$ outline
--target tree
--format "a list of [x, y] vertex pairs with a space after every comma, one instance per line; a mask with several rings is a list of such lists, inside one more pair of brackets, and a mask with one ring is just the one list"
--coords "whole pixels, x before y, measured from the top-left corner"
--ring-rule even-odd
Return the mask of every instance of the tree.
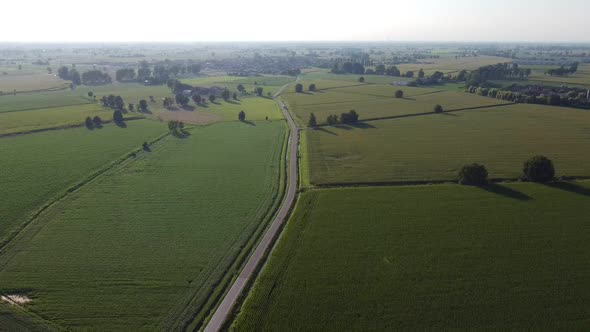
[[212, 103], [214, 103], [216, 99], [216, 96], [213, 94], [212, 93], [209, 97], [209, 101]]
[[245, 121], [246, 117], [246, 115], [244, 111], [243, 110], [239, 112], [238, 117], [239, 121]]
[[363, 83], [365, 82], [365, 79], [362, 75], [360, 78], [359, 76], [358, 82]]
[[87, 129], [92, 129], [94, 128], [94, 124], [91, 118], [89, 117], [88, 116], [85, 120], [85, 125]]
[[477, 186], [487, 184], [488, 173], [484, 165], [479, 164], [475, 163], [473, 164], [464, 165], [461, 169], [458, 174], [458, 183], [465, 185], [473, 185]]
[[316, 117], [314, 113], [311, 113], [310, 116], [308, 123], [308, 126], [312, 128], [318, 127], [317, 126], [317, 121]]
[[80, 75], [77, 70], [73, 69], [72, 69], [70, 73], [71, 75], [72, 84], [77, 85], [81, 85], [82, 82], [81, 79]]
[[256, 87], [255, 91], [258, 96], [262, 96], [263, 94], [263, 88], [261, 87]]
[[148, 110], [148, 104], [146, 100], [144, 99], [143, 99], [139, 101], [139, 105], [138, 107], [140, 112], [147, 112]]
[[52, 68], [51, 67], [47, 67], [46, 69], [48, 73], [48, 74], [52, 74]]
[[178, 93], [177, 95], [176, 93], [175, 99], [176, 103], [181, 106], [184, 107], [189, 103], [190, 99], [183, 94], [182, 93]]
[[346, 113], [342, 113], [340, 117], [340, 122], [344, 124], [350, 124], [358, 122], [359, 115], [358, 114], [355, 110], [350, 110], [350, 111]]
[[438, 104], [436, 106], [435, 104], [434, 111], [436, 113], [442, 113], [444, 111], [442, 106]]
[[122, 111], [117, 109], [117, 110], [114, 111], [113, 116], [113, 121], [116, 123], [122, 123], [124, 121]]
[[525, 180], [544, 183], [553, 180], [555, 175], [555, 171], [554, 166], [552, 161], [546, 157], [541, 155], [538, 155], [531, 158], [524, 163], [523, 168], [523, 176]]
[[168, 108], [174, 104], [174, 100], [173, 99], [169, 97], [165, 97], [163, 100], [163, 107]]
[[69, 72], [69, 68], [65, 66], [63, 66], [58, 69], [58, 77], [64, 80], [70, 80], [71, 77]]
[[116, 72], [115, 77], [117, 81], [122, 82], [127, 82], [132, 81], [136, 79], [136, 74], [135, 69], [129, 68], [125, 68], [121, 69], [118, 69]]
[[375, 74], [379, 75], [383, 75], [385, 72], [385, 65], [381, 64], [380, 64], [375, 67]]
[[397, 90], [395, 93], [395, 98], [403, 98], [404, 94], [403, 90]]
[[128, 109], [131, 113], [132, 111], [133, 113], [135, 106], [133, 103], [129, 103], [128, 105]]
[[237, 89], [240, 93], [244, 93], [245, 92], [245, 88], [242, 84], [238, 84]]
[[227, 88], [225, 89], [224, 89], [221, 95], [222, 97], [225, 101], [229, 100], [230, 96], [230, 92]]
[[338, 116], [334, 114], [330, 115], [329, 114], [326, 121], [329, 125], [333, 125], [338, 123]]
[[198, 93], [197, 95], [196, 93], [192, 95], [192, 99], [196, 104], [200, 104], [202, 102], [202, 98]]
[[89, 98], [93, 98], [94, 95], [92, 91], [89, 91], [87, 94]]
[[311, 91], [316, 91], [316, 85], [313, 83], [309, 85], [308, 90]]
[[[112, 79], [111, 79], [110, 75], [99, 70], [90, 70], [85, 72], [82, 74], [82, 78], [81, 80], [84, 85], [100, 85], [107, 84], [111, 83]], [[72, 81], [75, 85], [74, 74], [72, 74]]]
[[96, 126], [97, 128], [102, 126], [102, 119], [97, 115], [98, 116], [94, 116], [93, 120], [92, 120], [94, 124], [95, 128]]
[[155, 100], [153, 96], [149, 96], [150, 102], [155, 103]]
[[116, 96], [114, 100], [114, 108], [118, 110], [123, 110], [125, 105], [124, 101], [121, 96]]
[[303, 85], [299, 83], [297, 83], [295, 87], [295, 92], [297, 93], [301, 93], [303, 90]]
[[143, 150], [147, 152], [150, 152], [151, 150], [148, 143], [147, 142], [143, 142], [142, 147]]
[[422, 69], [420, 69], [418, 75], [419, 78], [424, 78], [425, 76], [424, 70]]
[[414, 77], [414, 73], [413, 71], [410, 71], [406, 72], [405, 76], [409, 78], [413, 78]]

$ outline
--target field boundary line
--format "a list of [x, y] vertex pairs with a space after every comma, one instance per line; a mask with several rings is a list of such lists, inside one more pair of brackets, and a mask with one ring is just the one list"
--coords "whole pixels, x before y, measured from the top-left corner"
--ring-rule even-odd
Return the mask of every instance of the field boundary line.
[[[61, 130], [72, 129], [76, 128], [85, 127], [85, 124], [67, 124], [69, 125], [64, 125], [53, 127], [42, 128], [22, 131], [10, 133], [0, 133], [0, 139], [3, 138], [38, 133], [48, 131]], [[146, 119], [145, 117], [136, 116], [134, 117], [125, 118], [124, 121], [130, 121]], [[114, 122], [114, 120], [107, 120], [102, 122], [104, 124], [110, 124]], [[99, 130], [101, 129], [96, 129]]]
[[3, 96], [8, 96], [18, 94], [40, 93], [45, 92], [57, 92], [69, 89], [71, 87], [67, 86], [60, 86], [62, 87], [58, 87], [43, 89], [32, 90], [22, 91], [10, 92], [6, 92], [0, 93], [0, 97]]
[[86, 105], [91, 105], [94, 103], [77, 103], [79, 104], [63, 105], [57, 106], [43, 107], [39, 107], [23, 109], [19, 109], [6, 111], [0, 112], [0, 114], [8, 113], [12, 113], [23, 112], [39, 110], [48, 109], [48, 110], [57, 108], [72, 107]]
[[[448, 179], [446, 180], [419, 180], [397, 181], [357, 182], [352, 182], [348, 183], [344, 182], [338, 183], [333, 183], [313, 184], [305, 190], [340, 188], [378, 187], [393, 187], [416, 186], [450, 184], [459, 184], [458, 180]], [[522, 178], [494, 178], [488, 179], [488, 183], [494, 184], [509, 183], [525, 183], [530, 182], [520, 179]], [[590, 180], [590, 176], [563, 176], [556, 178], [555, 182], [565, 181]]]

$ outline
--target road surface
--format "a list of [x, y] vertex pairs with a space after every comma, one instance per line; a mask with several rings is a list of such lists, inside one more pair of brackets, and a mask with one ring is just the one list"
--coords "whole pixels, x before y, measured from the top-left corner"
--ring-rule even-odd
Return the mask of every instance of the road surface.
[[290, 127], [291, 131], [288, 147], [288, 186], [286, 198], [271, 225], [260, 242], [238, 277], [235, 281], [205, 328], [205, 332], [218, 332], [230, 314], [238, 298], [242, 292], [249, 279], [253, 277], [257, 267], [263, 259], [265, 252], [269, 249], [272, 244], [272, 240], [275, 239], [281, 229], [281, 227], [288, 217], [290, 209], [294, 202], [296, 196], [298, 176], [297, 161], [297, 157], [299, 142], [298, 128], [285, 106], [276, 98], [283, 90], [288, 85], [284, 85], [275, 95], [275, 99], [279, 105]]

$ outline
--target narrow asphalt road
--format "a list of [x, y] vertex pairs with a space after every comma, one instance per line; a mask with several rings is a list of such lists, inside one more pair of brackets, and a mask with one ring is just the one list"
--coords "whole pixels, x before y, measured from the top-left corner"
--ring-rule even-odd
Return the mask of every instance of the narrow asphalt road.
[[275, 95], [275, 99], [282, 111], [290, 127], [291, 131], [288, 148], [288, 186], [286, 198], [271, 225], [260, 242], [252, 255], [249, 259], [238, 277], [235, 281], [205, 328], [205, 332], [218, 332], [230, 314], [238, 298], [242, 292], [249, 279], [252, 278], [257, 267], [263, 259], [265, 252], [269, 249], [280, 230], [282, 225], [288, 217], [289, 211], [294, 202], [296, 196], [298, 176], [297, 161], [297, 157], [299, 142], [298, 128], [288, 111], [280, 101], [276, 98], [284, 89], [288, 85], [284, 85]]

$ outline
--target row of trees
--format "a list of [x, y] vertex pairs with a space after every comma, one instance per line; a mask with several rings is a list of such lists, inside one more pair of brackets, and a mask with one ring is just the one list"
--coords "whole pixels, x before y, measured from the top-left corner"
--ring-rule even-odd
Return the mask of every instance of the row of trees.
[[586, 108], [590, 106], [589, 102], [586, 98], [586, 94], [572, 90], [566, 94], [562, 95], [558, 93], [541, 94], [537, 95], [494, 88], [489, 88], [470, 86], [465, 89], [466, 92], [474, 94], [518, 103], [536, 104], [571, 107], [582, 107]]
[[[541, 155], [537, 155], [529, 159], [523, 164], [522, 175], [522, 179], [526, 181], [545, 183], [555, 179], [555, 169], [552, 161], [546, 157]], [[487, 184], [488, 180], [488, 172], [484, 165], [475, 163], [462, 166], [458, 174], [458, 183], [466, 185], [473, 185], [478, 186]]]
[[91, 129], [98, 128], [102, 128], [102, 120], [98, 115], [91, 118], [92, 117], [87, 117], [85, 120], [85, 124], [86, 128]]
[[546, 74], [548, 74], [552, 76], [563, 76], [576, 73], [578, 69], [579, 63], [580, 62], [575, 62], [568, 66], [569, 67], [561, 66], [560, 68], [547, 70]]
[[[335, 114], [328, 115], [326, 121], [329, 125], [342, 124], [350, 124], [357, 123], [359, 118], [358, 113], [354, 110], [350, 110], [349, 112], [341, 113], [341, 115], [339, 116]], [[318, 126], [317, 119], [314, 113], [311, 113], [308, 123], [308, 127], [315, 128]]]
[[81, 74], [74, 68], [71, 69], [65, 66], [63, 66], [58, 69], [58, 77], [64, 80], [71, 80], [73, 85], [99, 85], [111, 83], [111, 79], [110, 75], [99, 70], [90, 70], [85, 72]]
[[[331, 72], [337, 74], [355, 74], [360, 75], [364, 74], [369, 75], [383, 75], [397, 77], [407, 77], [412, 78], [416, 76], [416, 73], [413, 71], [407, 71], [406, 73], [402, 73], [400, 69], [396, 65], [387, 66], [380, 64], [374, 67], [376, 69], [366, 69], [361, 63], [355, 62], [345, 62], [337, 61], [332, 64]], [[419, 69], [421, 70], [417, 73], [418, 78], [424, 78], [425, 76], [423, 69]], [[358, 80], [364, 82], [364, 78]]]
[[[513, 79], [518, 78], [522, 79], [529, 76], [533, 71], [529, 68], [523, 69], [519, 68], [518, 64], [501, 63], [499, 64], [484, 66], [472, 71], [467, 75], [466, 80], [468, 85], [480, 86], [489, 80], [496, 80]], [[462, 81], [458, 74], [457, 80]]]
[[[303, 85], [299, 83], [298, 82], [295, 86], [295, 92], [298, 93], [302, 93], [303, 91]], [[310, 91], [312, 92], [317, 90], [316, 84], [315, 83], [311, 83], [308, 87], [308, 91]]]

